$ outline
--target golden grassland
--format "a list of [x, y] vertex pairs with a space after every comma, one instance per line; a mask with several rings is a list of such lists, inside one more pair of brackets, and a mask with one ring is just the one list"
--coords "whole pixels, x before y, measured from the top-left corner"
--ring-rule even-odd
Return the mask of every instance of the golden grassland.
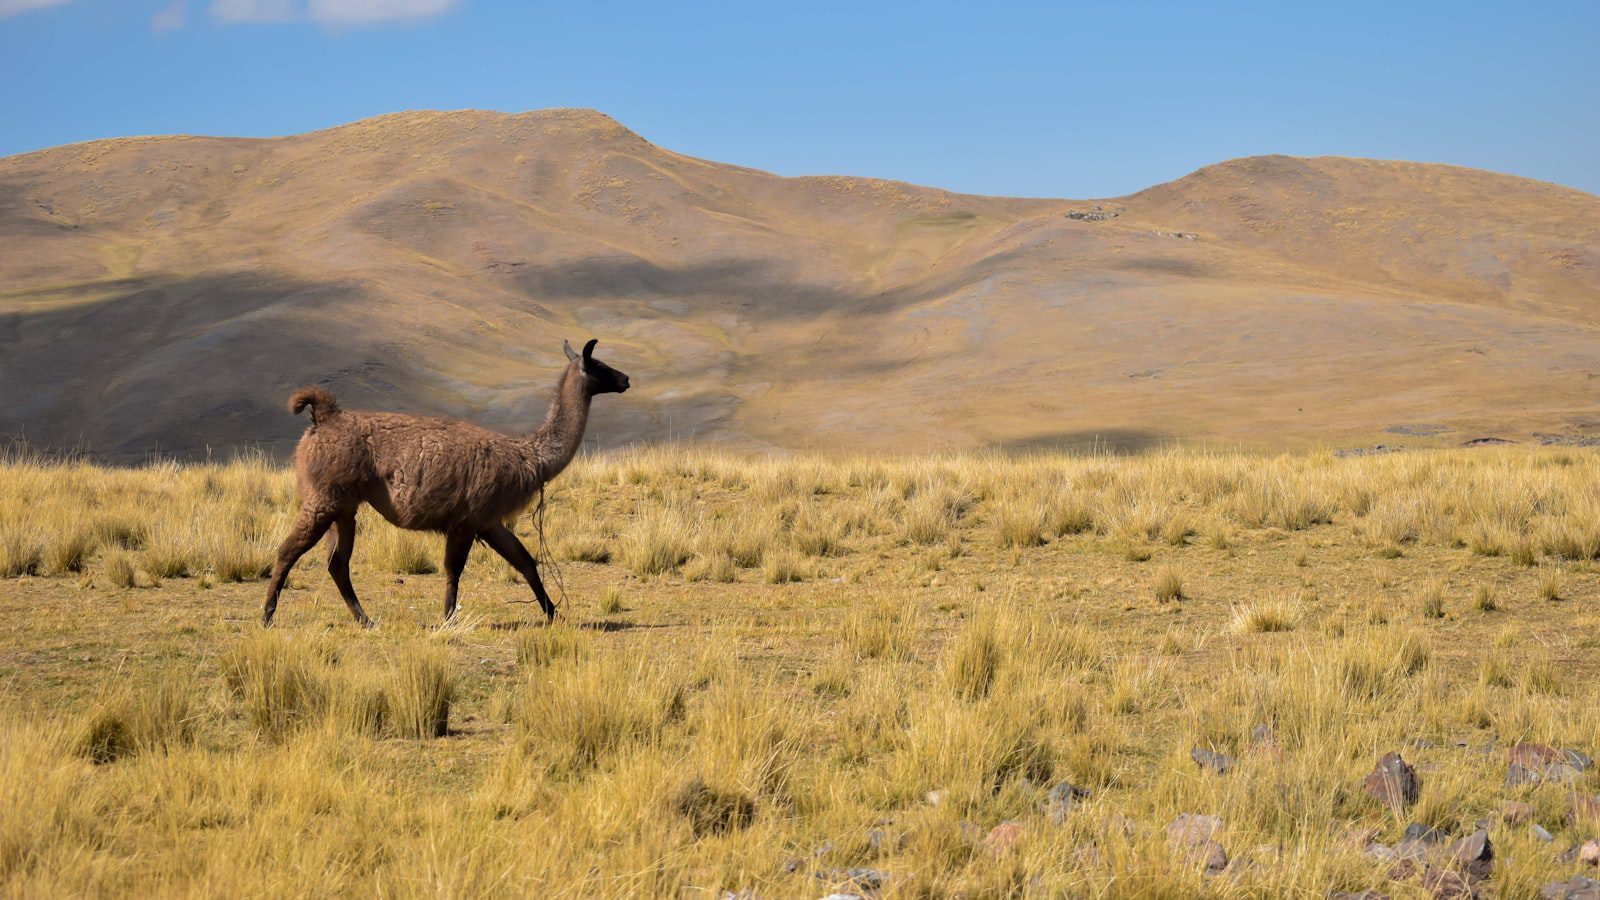
[[[295, 508], [292, 476], [265, 461], [117, 469], [16, 458], [0, 464], [0, 882], [6, 895], [717, 895], [726, 890], [780, 898], [877, 889], [885, 896], [1307, 896], [1376, 887], [1396, 898], [1426, 894], [1362, 852], [1369, 838], [1392, 845], [1413, 820], [1463, 834], [1485, 817], [1498, 855], [1488, 890], [1518, 898], [1577, 870], [1556, 855], [1600, 831], [1600, 822], [1571, 817], [1571, 786], [1505, 787], [1506, 748], [1522, 739], [1595, 753], [1600, 744], [1600, 631], [1594, 561], [1600, 554], [1600, 458], [1579, 449], [1439, 451], [1348, 459], [1175, 451], [1137, 457], [746, 458], [681, 447], [581, 460], [551, 488], [544, 525], [567, 600], [557, 625], [546, 628], [508, 566], [478, 547], [463, 583], [463, 615], [440, 628], [439, 540], [362, 518], [355, 583], [379, 629], [356, 629], [313, 550], [296, 570], [272, 631], [258, 627], [263, 572]], [[1363, 795], [1361, 779], [1385, 751], [1401, 750], [1423, 779], [1416, 806], [1392, 811]], [[1217, 875], [1170, 844], [1165, 826], [1182, 812], [1219, 816], [1231, 864]], [[1527, 800], [1552, 843], [1498, 816], [1506, 799]], [[1201, 769], [1189, 756], [1197, 746], [1237, 758], [1224, 775]], [[1068, 810], [1049, 807], [1049, 790], [1066, 781], [1085, 792]], [[1600, 785], [1591, 768], [1574, 788], [1592, 796]], [[1006, 820], [1021, 831], [985, 839]]]

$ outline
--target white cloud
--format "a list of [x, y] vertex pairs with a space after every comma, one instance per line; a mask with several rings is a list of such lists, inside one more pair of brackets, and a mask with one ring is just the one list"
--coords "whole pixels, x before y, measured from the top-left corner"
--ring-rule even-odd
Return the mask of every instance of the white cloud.
[[162, 33], [181, 29], [185, 26], [186, 10], [186, 0], [178, 0], [172, 4], [155, 13], [152, 17], [151, 24], [152, 31], [156, 33]]
[[309, 16], [316, 22], [333, 25], [358, 25], [397, 21], [415, 21], [441, 15], [457, 5], [460, 0], [309, 0]]
[[0, 18], [6, 18], [30, 11], [47, 8], [64, 4], [71, 0], [0, 0]]
[[224, 22], [285, 22], [303, 18], [303, 11], [300, 3], [295, 0], [213, 0], [209, 8], [210, 15]]
[[[422, 20], [440, 15], [459, 5], [462, 0], [212, 0], [209, 10], [214, 18], [228, 23], [310, 21], [329, 26], [357, 26]], [[3, 4], [15, 0], [0, 0]]]

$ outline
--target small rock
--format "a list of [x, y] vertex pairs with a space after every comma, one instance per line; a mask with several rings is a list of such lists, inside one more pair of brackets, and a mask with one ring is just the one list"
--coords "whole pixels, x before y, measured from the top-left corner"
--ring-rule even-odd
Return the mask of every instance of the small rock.
[[1203, 769], [1210, 769], [1218, 774], [1226, 774], [1235, 762], [1233, 758], [1225, 754], [1205, 748], [1196, 747], [1191, 752], [1190, 757]]
[[1358, 893], [1341, 891], [1333, 892], [1328, 895], [1328, 900], [1389, 900], [1389, 896], [1374, 889], [1368, 889]]
[[1432, 848], [1445, 842], [1448, 836], [1437, 829], [1417, 823], [1413, 823], [1406, 828], [1401, 841], [1395, 848], [1397, 858], [1409, 860], [1420, 859], [1428, 855]]
[[1020, 822], [1013, 820], [1007, 820], [994, 827], [984, 838], [982, 844], [989, 853], [997, 858], [1009, 853], [1025, 832], [1025, 828]]
[[1395, 850], [1381, 843], [1373, 842], [1367, 845], [1364, 851], [1366, 856], [1376, 861], [1383, 862], [1390, 862], [1395, 861], [1398, 857]]
[[1185, 813], [1178, 816], [1167, 828], [1169, 840], [1176, 845], [1192, 846], [1203, 840], [1211, 839], [1224, 828], [1222, 820], [1218, 816]]
[[1566, 758], [1563, 753], [1547, 745], [1528, 742], [1519, 742], [1512, 747], [1508, 753], [1508, 763], [1515, 765], [1521, 765], [1527, 768], [1537, 770], [1556, 763], [1566, 762]]
[[1364, 781], [1364, 790], [1368, 796], [1392, 808], [1408, 807], [1416, 802], [1420, 788], [1420, 782], [1414, 769], [1396, 752], [1389, 752], [1382, 757]]
[[1530, 821], [1534, 814], [1535, 810], [1533, 806], [1526, 802], [1514, 800], [1508, 800], [1501, 803], [1500, 812], [1501, 819], [1509, 824], [1519, 824]]
[[720, 895], [719, 900], [759, 900], [759, 896], [752, 888], [744, 888], [737, 891], [725, 891]]
[[1553, 835], [1539, 824], [1534, 823], [1530, 829], [1535, 838], [1543, 842], [1548, 843], [1554, 840]]
[[1204, 862], [1206, 874], [1215, 874], [1226, 869], [1229, 857], [1222, 845], [1212, 838], [1224, 827], [1222, 821], [1215, 816], [1186, 813], [1177, 817], [1167, 828], [1169, 841], [1192, 862]]
[[1546, 768], [1543, 774], [1544, 780], [1550, 783], [1568, 785], [1577, 783], [1582, 777], [1580, 770], [1576, 767], [1566, 763], [1557, 763]]
[[1591, 865], [1600, 865], [1600, 840], [1591, 839], [1584, 842], [1580, 848], [1578, 857], [1581, 862]]
[[1494, 856], [1493, 846], [1486, 831], [1480, 830], [1451, 844], [1448, 850], [1451, 860], [1466, 876], [1476, 881], [1487, 880], [1492, 873]]
[[1582, 875], [1575, 875], [1566, 881], [1550, 882], [1543, 886], [1540, 893], [1541, 900], [1600, 900], [1600, 882]]
[[1593, 767], [1595, 763], [1594, 759], [1590, 756], [1580, 751], [1573, 749], [1565, 749], [1561, 751], [1566, 758], [1566, 763], [1581, 771], [1583, 771]]
[[804, 861], [798, 858], [790, 857], [784, 862], [782, 867], [785, 873], [792, 874], [799, 871], [804, 865]]
[[1463, 876], [1450, 870], [1437, 868], [1428, 868], [1423, 873], [1422, 886], [1436, 900], [1474, 900], [1478, 895], [1471, 883]]
[[1276, 740], [1274, 731], [1271, 725], [1266, 723], [1260, 723], [1253, 727], [1251, 733], [1251, 742], [1254, 744], [1275, 744]]
[[1539, 771], [1513, 762], [1509, 767], [1505, 781], [1505, 785], [1508, 789], [1526, 785], [1537, 785], [1543, 780]]
[[855, 867], [846, 871], [845, 876], [846, 880], [855, 886], [874, 892], [880, 890], [888, 879], [887, 875], [879, 870], [867, 867]]
[[875, 851], [882, 853], [897, 851], [903, 848], [906, 842], [906, 834], [899, 832], [894, 832], [884, 828], [873, 828], [868, 833], [869, 846]]
[[1430, 739], [1420, 738], [1413, 738], [1410, 742], [1412, 746], [1418, 749], [1432, 749], [1436, 746]]
[[1065, 820], [1078, 800], [1087, 797], [1087, 792], [1067, 782], [1061, 782], [1049, 790], [1041, 804], [1041, 811], [1055, 824], [1062, 824]]
[[861, 895], [844, 893], [834, 893], [825, 896], [820, 900], [866, 900]]
[[936, 790], [931, 790], [926, 793], [924, 798], [927, 803], [932, 806], [938, 806], [945, 800], [948, 795], [948, 791], [941, 789]]

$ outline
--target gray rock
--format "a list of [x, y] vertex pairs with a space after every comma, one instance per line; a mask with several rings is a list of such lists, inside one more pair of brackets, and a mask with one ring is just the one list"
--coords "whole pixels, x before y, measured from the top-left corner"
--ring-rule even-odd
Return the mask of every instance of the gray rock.
[[1543, 886], [1540, 893], [1541, 900], [1600, 900], [1600, 882], [1582, 875], [1575, 875], [1566, 881], [1550, 882]]
[[1594, 766], [1595, 762], [1592, 757], [1580, 751], [1573, 749], [1565, 749], [1561, 751], [1566, 758], [1567, 764], [1581, 771], [1584, 771]]
[[1380, 862], [1392, 862], [1399, 858], [1395, 850], [1381, 843], [1374, 842], [1367, 845], [1364, 852], [1367, 857]]
[[1537, 785], [1543, 780], [1541, 774], [1534, 769], [1524, 766], [1519, 763], [1512, 763], [1509, 767], [1505, 781], [1505, 785], [1508, 789], [1526, 785]]
[[1445, 842], [1449, 837], [1437, 829], [1414, 822], [1406, 828], [1401, 840], [1395, 849], [1396, 858], [1412, 860], [1423, 858], [1435, 847]]
[[1475, 881], [1483, 881], [1488, 879], [1492, 873], [1494, 856], [1493, 846], [1487, 831], [1480, 830], [1453, 843], [1447, 848], [1452, 862], [1462, 872]]
[[1389, 896], [1374, 889], [1368, 889], [1358, 893], [1341, 891], [1333, 892], [1328, 895], [1328, 900], [1389, 900]]
[[1420, 791], [1420, 781], [1414, 769], [1395, 751], [1384, 755], [1364, 781], [1364, 790], [1368, 796], [1392, 808], [1408, 807], [1416, 802]]
[[1236, 760], [1225, 754], [1205, 748], [1196, 747], [1191, 752], [1191, 758], [1203, 769], [1209, 769], [1219, 774], [1226, 774], [1233, 766]]
[[1553, 835], [1539, 824], [1534, 823], [1530, 829], [1535, 838], [1543, 842], [1548, 843], [1554, 840]]
[[862, 888], [870, 892], [880, 891], [888, 879], [887, 874], [877, 869], [866, 867], [854, 867], [847, 870], [845, 874], [846, 880], [855, 886]]
[[1061, 782], [1050, 789], [1041, 803], [1041, 812], [1057, 825], [1063, 823], [1078, 801], [1087, 797], [1088, 792], [1067, 782]]

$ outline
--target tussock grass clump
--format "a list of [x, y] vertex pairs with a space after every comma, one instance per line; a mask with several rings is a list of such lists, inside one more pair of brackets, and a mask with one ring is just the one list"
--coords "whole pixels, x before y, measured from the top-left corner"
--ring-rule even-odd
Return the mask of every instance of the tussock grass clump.
[[705, 582], [732, 583], [738, 581], [738, 567], [732, 556], [725, 553], [714, 553], [710, 555], [698, 555], [683, 567], [683, 576], [686, 581], [694, 582], [698, 581]]
[[666, 724], [683, 715], [684, 691], [659, 671], [641, 666], [620, 666], [617, 660], [585, 656], [553, 664], [532, 673], [516, 696], [512, 719], [531, 759], [539, 760], [559, 773], [581, 773], [628, 746], [657, 742]]
[[607, 586], [602, 590], [599, 600], [599, 612], [603, 615], [615, 615], [624, 611], [621, 588], [613, 584]]
[[1377, 698], [1393, 688], [1399, 681], [1416, 673], [1426, 666], [1431, 658], [1431, 652], [1425, 642], [1415, 633], [1375, 630], [1349, 636], [1336, 646], [1333, 658], [1339, 681], [1349, 695], [1360, 698]]
[[[442, 538], [437, 535], [397, 528], [375, 516], [364, 516], [357, 526], [356, 561], [382, 572], [406, 575], [436, 574], [443, 552]], [[272, 560], [268, 558], [265, 566], [270, 569]], [[232, 580], [224, 574], [224, 580]]]
[[520, 665], [537, 668], [551, 665], [561, 660], [577, 658], [585, 652], [586, 646], [585, 636], [579, 630], [564, 622], [558, 622], [542, 628], [527, 628], [519, 631], [516, 643], [516, 658]]
[[97, 764], [111, 763], [137, 753], [161, 752], [190, 743], [194, 736], [197, 713], [195, 696], [190, 686], [173, 676], [166, 676], [149, 685], [137, 688], [119, 687], [102, 696], [79, 721], [71, 743], [77, 754]]
[[1493, 584], [1481, 582], [1474, 587], [1472, 606], [1477, 611], [1485, 613], [1492, 612], [1498, 609], [1497, 590]]
[[1445, 617], [1445, 596], [1447, 585], [1442, 579], [1432, 579], [1422, 588], [1417, 597], [1417, 605], [1420, 615], [1426, 619], [1439, 619]]
[[675, 506], [649, 507], [638, 513], [622, 537], [621, 563], [637, 575], [655, 575], [674, 570], [689, 560], [693, 552], [694, 524], [686, 511]]
[[686, 820], [696, 838], [727, 832], [747, 827], [755, 817], [756, 809], [754, 800], [740, 791], [714, 787], [702, 778], [697, 777], [686, 784], [675, 793], [671, 803], [672, 809]]
[[401, 737], [416, 738], [443, 737], [448, 733], [451, 704], [457, 689], [450, 654], [446, 648], [418, 643], [403, 646], [393, 663], [394, 671], [387, 694], [387, 708], [394, 728]]
[[135, 557], [130, 551], [117, 547], [106, 552], [101, 558], [97, 580], [104, 582], [107, 586], [121, 588], [131, 588], [136, 586], [138, 570], [135, 563]]
[[766, 554], [762, 566], [762, 577], [767, 584], [782, 584], [802, 581], [809, 577], [815, 577], [816, 566], [790, 548], [779, 548]]
[[1565, 585], [1565, 579], [1563, 573], [1557, 568], [1553, 566], [1547, 566], [1540, 571], [1537, 582], [1537, 593], [1540, 598], [1549, 601], [1556, 601], [1561, 600]]
[[1153, 589], [1156, 599], [1163, 602], [1169, 602], [1184, 599], [1184, 581], [1181, 571], [1174, 566], [1168, 565], [1158, 571], [1153, 583]]
[[959, 634], [947, 655], [943, 670], [946, 681], [956, 696], [968, 700], [980, 699], [988, 695], [1002, 664], [1002, 649], [997, 633], [995, 616], [991, 613], [983, 613], [967, 624]]
[[1297, 610], [1289, 603], [1280, 598], [1268, 601], [1234, 608], [1231, 624], [1233, 632], [1241, 634], [1268, 633], [1285, 632], [1293, 629], [1298, 618]]
[[267, 740], [282, 741], [298, 727], [326, 714], [332, 694], [331, 653], [324, 645], [299, 642], [281, 632], [263, 631], [242, 638], [221, 659], [223, 678], [233, 697], [242, 706], [248, 725]]
[[1026, 495], [1011, 495], [992, 502], [989, 508], [989, 513], [999, 544], [1003, 547], [1026, 548], [1045, 544], [1045, 533], [1048, 526], [1049, 511], [1044, 503], [1034, 497]]
[[920, 617], [914, 604], [883, 599], [875, 603], [851, 611], [845, 618], [841, 628], [845, 644], [857, 657], [870, 659], [877, 658], [908, 658], [913, 654], [920, 625]]

